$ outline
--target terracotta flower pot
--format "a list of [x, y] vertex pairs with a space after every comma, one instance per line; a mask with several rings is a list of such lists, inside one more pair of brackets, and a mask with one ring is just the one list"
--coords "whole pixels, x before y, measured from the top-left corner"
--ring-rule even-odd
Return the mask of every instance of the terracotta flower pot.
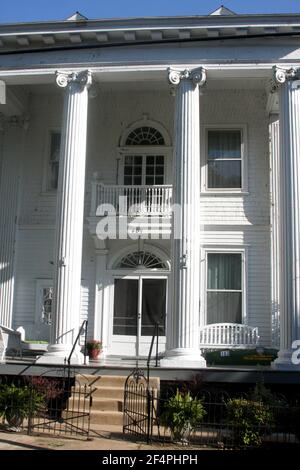
[[100, 351], [100, 349], [93, 349], [89, 350], [89, 357], [92, 359], [97, 359], [99, 355]]

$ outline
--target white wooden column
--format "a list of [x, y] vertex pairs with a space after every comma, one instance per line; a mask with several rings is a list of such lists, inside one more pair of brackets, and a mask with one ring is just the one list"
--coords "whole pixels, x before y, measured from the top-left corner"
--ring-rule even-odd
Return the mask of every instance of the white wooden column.
[[279, 121], [278, 114], [271, 114], [269, 121], [270, 160], [270, 208], [271, 244], [271, 309], [272, 321], [271, 325], [272, 331], [272, 346], [278, 348], [280, 343], [280, 209], [279, 205], [280, 183], [280, 155], [279, 132]]
[[22, 159], [24, 139], [24, 135], [26, 128], [24, 119], [21, 117], [12, 117], [5, 120], [3, 124], [1, 143], [2, 162], [1, 166], [0, 189], [0, 324], [12, 328], [13, 299], [14, 297], [15, 255], [16, 230], [19, 196], [20, 174]]
[[279, 112], [280, 134], [280, 189], [279, 193], [280, 215], [280, 323], [280, 350], [277, 357], [272, 366], [277, 369], [300, 369], [300, 364], [293, 363], [293, 342], [300, 339], [300, 137], [300, 69], [290, 69], [286, 70], [274, 67], [274, 76], [279, 88]]
[[[62, 363], [67, 359], [80, 328], [80, 301], [83, 227], [85, 174], [88, 100], [88, 88], [91, 83], [91, 74], [88, 70], [76, 73], [70, 73], [58, 72], [56, 79], [58, 86], [65, 88], [64, 108], [63, 117], [57, 200], [55, 255], [53, 323], [51, 329], [51, 343], [46, 354], [39, 361], [45, 363]], [[72, 363], [78, 364], [83, 363], [83, 355], [77, 346], [72, 357]]]
[[200, 115], [200, 98], [199, 87], [205, 83], [207, 77], [203, 68], [191, 71], [186, 70], [182, 72], [169, 70], [169, 82], [176, 87], [173, 173], [173, 202], [176, 208], [173, 214], [173, 231], [171, 241], [171, 259], [172, 267], [170, 301], [171, 305], [167, 321], [167, 349], [165, 357], [161, 362], [162, 367], [206, 367], [206, 362], [202, 356], [199, 347], [200, 276], [200, 129], [199, 125]]

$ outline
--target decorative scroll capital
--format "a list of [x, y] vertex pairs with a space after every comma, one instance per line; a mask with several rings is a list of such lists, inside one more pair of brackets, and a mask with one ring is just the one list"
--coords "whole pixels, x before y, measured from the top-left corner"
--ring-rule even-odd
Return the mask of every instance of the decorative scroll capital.
[[173, 69], [169, 68], [168, 71], [168, 80], [170, 84], [174, 86], [178, 86], [183, 79], [188, 79], [192, 81], [195, 86], [197, 85], [202, 86], [205, 84], [206, 80], [206, 72], [204, 68], [203, 67], [199, 67], [199, 68], [191, 70], [185, 69], [184, 71], [180, 71]]
[[273, 83], [275, 88], [277, 88], [279, 84], [280, 85], [284, 84], [286, 81], [291, 80], [296, 80], [300, 79], [300, 68], [296, 68], [292, 67], [288, 69], [282, 68], [274, 65], [273, 70]]
[[92, 83], [92, 75], [91, 71], [87, 70], [83, 70], [85, 71], [76, 72], [58, 71], [56, 73], [56, 82], [58, 86], [62, 88], [66, 88], [70, 83], [77, 83], [82, 89], [85, 87], [89, 87]]

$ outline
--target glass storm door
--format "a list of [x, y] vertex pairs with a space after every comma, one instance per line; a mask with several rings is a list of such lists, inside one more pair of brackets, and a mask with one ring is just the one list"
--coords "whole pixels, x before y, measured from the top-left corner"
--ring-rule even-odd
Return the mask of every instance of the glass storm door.
[[159, 351], [164, 351], [165, 347], [165, 327], [166, 305], [166, 296], [167, 278], [150, 278], [140, 277], [138, 278], [131, 278], [115, 279], [114, 286], [114, 308], [113, 331], [113, 348], [115, 353], [130, 356], [148, 356], [155, 323], [159, 322]]

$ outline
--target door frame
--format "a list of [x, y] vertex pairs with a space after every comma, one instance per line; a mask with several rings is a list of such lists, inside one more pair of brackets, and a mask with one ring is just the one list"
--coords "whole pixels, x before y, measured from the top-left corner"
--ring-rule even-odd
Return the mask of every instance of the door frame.
[[[141, 335], [142, 295], [142, 287], [143, 279], [162, 279], [166, 280], [166, 296], [165, 329], [167, 331], [168, 306], [169, 294], [168, 296], [169, 282], [169, 273], [153, 272], [131, 272], [121, 273], [118, 271], [113, 274], [113, 308], [110, 337], [111, 336], [110, 342], [112, 350], [111, 353], [117, 355], [119, 351], [114, 351], [114, 344], [119, 343], [130, 344], [135, 343], [135, 353], [134, 357], [144, 357], [144, 354], [140, 354], [142, 344], [150, 346], [152, 336], [145, 336], [146, 340], [141, 341], [142, 337]], [[113, 335], [114, 311], [115, 279], [138, 280], [138, 317], [141, 316], [137, 320], [137, 336], [129, 335]], [[165, 350], [161, 347], [165, 347], [166, 340], [166, 336], [163, 336], [159, 342], [162, 350]]]

